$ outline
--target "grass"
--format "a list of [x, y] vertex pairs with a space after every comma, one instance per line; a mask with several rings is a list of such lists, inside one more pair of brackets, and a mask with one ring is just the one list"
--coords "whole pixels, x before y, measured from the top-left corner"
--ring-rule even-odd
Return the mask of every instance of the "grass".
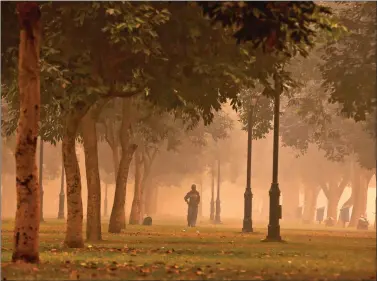
[[10, 262], [12, 253], [13, 221], [2, 221], [2, 278], [9, 280], [21, 279], [56, 280], [104, 280], [109, 279], [120, 280], [151, 279], [164, 280], [168, 279], [181, 280], [195, 279], [199, 280], [218, 279], [247, 280], [376, 280], [376, 235], [374, 231], [360, 231], [317, 227], [312, 230], [282, 228], [282, 234], [287, 243], [263, 243], [259, 241], [267, 236], [265, 226], [257, 227], [252, 234], [244, 234], [240, 232], [240, 226], [230, 224], [218, 226], [203, 224], [194, 229], [186, 229], [181, 225], [171, 225], [158, 220], [154, 226], [127, 226], [127, 231], [116, 235], [107, 233], [107, 224], [103, 225], [103, 241], [95, 244], [88, 244], [82, 249], [67, 249], [62, 246], [65, 228], [64, 221], [49, 220], [41, 225], [40, 242], [40, 257], [42, 262], [38, 265], [13, 264]]

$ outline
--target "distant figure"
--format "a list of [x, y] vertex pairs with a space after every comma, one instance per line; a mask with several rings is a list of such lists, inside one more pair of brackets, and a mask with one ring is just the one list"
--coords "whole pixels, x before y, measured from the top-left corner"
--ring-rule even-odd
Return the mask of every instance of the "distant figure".
[[148, 216], [146, 217], [145, 217], [143, 221], [143, 225], [150, 226], [152, 225], [152, 218]]
[[198, 210], [198, 206], [200, 202], [200, 195], [198, 191], [196, 190], [196, 186], [194, 183], [191, 187], [191, 191], [187, 193], [184, 199], [188, 205], [188, 216], [187, 214], [188, 227], [195, 227], [197, 218]]

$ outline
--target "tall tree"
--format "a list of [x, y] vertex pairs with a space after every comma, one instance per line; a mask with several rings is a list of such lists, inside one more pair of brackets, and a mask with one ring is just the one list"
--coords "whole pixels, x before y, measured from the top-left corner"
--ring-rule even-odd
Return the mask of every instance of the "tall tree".
[[17, 129], [16, 150], [16, 176], [17, 198], [17, 207], [14, 234], [14, 248], [12, 257], [12, 261], [16, 262], [20, 260], [31, 263], [39, 262], [39, 235], [40, 213], [40, 193], [38, 179], [36, 160], [36, 150], [38, 134], [38, 125], [40, 118], [40, 83], [39, 62], [41, 38], [41, 14], [38, 3], [33, 2], [22, 2], [17, 4], [17, 8], [20, 26], [20, 37], [19, 54], [18, 75], [20, 108], [20, 115]]

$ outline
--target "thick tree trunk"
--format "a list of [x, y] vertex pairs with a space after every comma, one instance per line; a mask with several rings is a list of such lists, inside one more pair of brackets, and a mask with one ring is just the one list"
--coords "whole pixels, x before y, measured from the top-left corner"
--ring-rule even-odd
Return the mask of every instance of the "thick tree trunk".
[[142, 179], [142, 164], [141, 153], [138, 149], [135, 154], [135, 179], [134, 192], [134, 196], [132, 204], [130, 218], [129, 223], [134, 225], [139, 224], [140, 224], [141, 210], [141, 199], [143, 195], [142, 192], [142, 187], [141, 183]]
[[150, 175], [153, 163], [155, 159], [158, 152], [158, 149], [154, 149], [153, 154], [149, 153], [152, 151], [146, 147], [143, 152], [143, 157], [144, 171], [141, 186], [142, 197], [141, 204], [141, 212], [140, 217], [141, 215], [141, 220], [142, 222], [144, 214], [151, 215], [151, 201], [154, 195], [154, 191], [155, 191], [151, 183], [151, 179]]
[[129, 169], [132, 158], [134, 153], [137, 148], [136, 144], [130, 144], [131, 116], [131, 99], [123, 99], [122, 116], [122, 122], [120, 134], [120, 138], [121, 142], [122, 150], [121, 158], [119, 168], [117, 175], [116, 186], [115, 190], [114, 201], [110, 218], [109, 229], [109, 233], [120, 233], [122, 228], [125, 224], [125, 207], [126, 191], [128, 176]]
[[339, 184], [335, 181], [331, 180], [328, 185], [324, 184], [321, 185], [322, 189], [324, 193], [327, 198], [327, 213], [326, 217], [330, 219], [330, 217], [334, 219], [334, 223], [336, 223], [338, 218], [338, 209], [339, 201], [343, 193], [346, 186], [349, 182], [349, 171], [347, 171], [343, 177], [343, 178]]
[[370, 180], [373, 175], [373, 171], [364, 170], [363, 172], [358, 166], [355, 170], [352, 185], [352, 189], [353, 207], [349, 225], [349, 227], [355, 227], [359, 218], [364, 215], [365, 215], [367, 206], [367, 201], [368, 185]]
[[136, 145], [134, 143], [122, 154], [119, 169], [116, 185], [114, 197], [114, 201], [110, 218], [109, 227], [109, 233], [120, 233], [123, 228], [125, 224], [125, 209], [126, 187], [127, 183], [130, 164], [132, 160], [133, 155], [136, 149]]
[[87, 241], [94, 242], [102, 240], [101, 227], [101, 188], [98, 161], [97, 133], [96, 126], [96, 120], [103, 107], [107, 101], [105, 100], [100, 100], [96, 105], [92, 107], [82, 119], [81, 125], [83, 139], [85, 162], [88, 196], [87, 203], [87, 214], [86, 237]]
[[17, 8], [21, 25], [19, 51], [18, 80], [19, 88], [20, 116], [18, 121], [15, 158], [16, 162], [16, 176], [17, 206], [14, 233], [14, 245], [12, 261], [23, 261], [31, 263], [35, 263], [39, 262], [39, 235], [40, 213], [40, 190], [38, 178], [38, 173], [36, 161], [36, 152], [37, 140], [39, 128], [38, 124], [40, 120], [40, 79], [39, 60], [41, 29], [40, 18], [41, 14], [38, 4], [33, 2], [22, 2], [17, 4]]
[[340, 197], [335, 191], [330, 189], [329, 194], [329, 196], [327, 200], [327, 218], [333, 218], [336, 222], [337, 218], [338, 205], [340, 198]]
[[79, 166], [76, 153], [76, 144], [75, 140], [79, 122], [82, 117], [85, 113], [79, 114], [78, 112], [67, 115], [65, 130], [62, 142], [62, 151], [64, 164], [64, 168], [66, 176], [67, 212], [67, 223], [66, 234], [64, 244], [70, 248], [79, 248], [84, 247], [83, 236], [82, 232], [83, 226], [83, 210], [81, 189], [82, 190], [80, 169]]
[[314, 221], [317, 204], [317, 199], [320, 191], [320, 187], [313, 185], [305, 185], [304, 192], [304, 196], [303, 217], [303, 222], [307, 224], [311, 223]]

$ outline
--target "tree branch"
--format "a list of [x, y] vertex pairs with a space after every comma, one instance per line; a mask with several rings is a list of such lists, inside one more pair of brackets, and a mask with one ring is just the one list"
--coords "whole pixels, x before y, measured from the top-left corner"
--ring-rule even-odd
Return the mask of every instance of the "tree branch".
[[329, 188], [326, 183], [321, 183], [321, 185], [320, 185], [327, 199], [329, 199], [330, 196], [329, 192]]

